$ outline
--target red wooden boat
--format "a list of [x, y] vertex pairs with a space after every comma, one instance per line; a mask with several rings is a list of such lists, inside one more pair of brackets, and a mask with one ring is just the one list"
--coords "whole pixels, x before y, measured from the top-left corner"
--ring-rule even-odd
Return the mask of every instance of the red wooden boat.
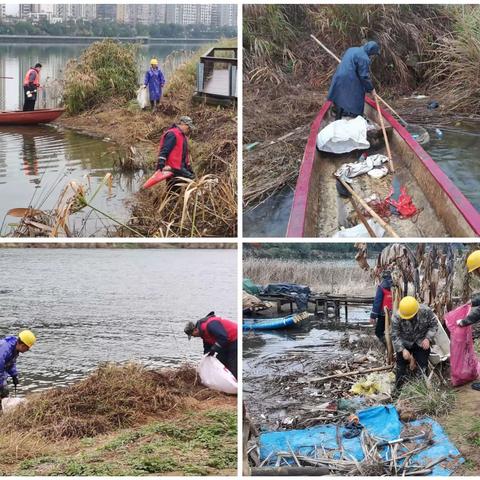
[[[405, 128], [388, 112], [381, 110], [387, 131], [397, 178], [406, 189], [420, 213], [410, 219], [401, 219], [397, 216], [391, 216], [389, 220], [390, 225], [400, 237], [480, 237], [480, 214], [421, 146], [416, 142]], [[341, 209], [349, 215], [354, 211], [348, 200], [339, 197], [336, 190], [336, 183], [333, 174], [342, 164], [357, 161], [359, 151], [338, 155], [317, 151], [316, 146], [316, 139], [318, 132], [335, 119], [331, 111], [332, 103], [328, 100], [323, 106], [313, 122], [305, 150], [297, 182], [287, 230], [287, 237], [330, 237], [339, 230]], [[368, 174], [353, 178], [352, 188], [364, 198], [375, 193], [379, 199], [384, 199], [389, 193], [392, 183], [392, 176], [388, 175], [380, 180], [372, 179]], [[374, 101], [366, 96], [365, 114], [368, 119], [374, 122], [378, 120]], [[375, 153], [385, 153], [385, 146], [382, 139], [380, 147]]]
[[62, 115], [65, 109], [60, 108], [56, 109], [40, 109], [32, 111], [18, 111], [0, 112], [0, 125], [31, 125], [43, 123], [48, 123], [53, 121]]

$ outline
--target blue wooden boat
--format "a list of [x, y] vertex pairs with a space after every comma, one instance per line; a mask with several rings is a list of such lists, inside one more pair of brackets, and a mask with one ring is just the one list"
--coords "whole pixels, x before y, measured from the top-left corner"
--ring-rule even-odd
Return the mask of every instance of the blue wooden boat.
[[291, 328], [292, 327], [297, 326], [304, 320], [309, 317], [310, 317], [310, 313], [306, 312], [301, 313], [284, 317], [269, 319], [243, 319], [243, 331], [260, 330], [271, 330]]

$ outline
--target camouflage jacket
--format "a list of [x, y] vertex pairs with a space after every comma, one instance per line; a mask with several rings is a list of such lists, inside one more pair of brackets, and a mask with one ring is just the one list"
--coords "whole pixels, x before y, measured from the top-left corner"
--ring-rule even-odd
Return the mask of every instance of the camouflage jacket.
[[399, 317], [398, 312], [394, 315], [392, 323], [392, 339], [394, 348], [396, 352], [400, 352], [404, 349], [411, 349], [416, 343], [419, 347], [424, 339], [433, 340], [438, 329], [438, 322], [437, 317], [433, 311], [426, 305], [421, 304], [418, 312], [415, 317], [409, 320], [405, 320]]
[[476, 293], [472, 298], [472, 307], [470, 312], [465, 319], [463, 319], [460, 323], [461, 326], [466, 326], [471, 325], [480, 321], [480, 293]]

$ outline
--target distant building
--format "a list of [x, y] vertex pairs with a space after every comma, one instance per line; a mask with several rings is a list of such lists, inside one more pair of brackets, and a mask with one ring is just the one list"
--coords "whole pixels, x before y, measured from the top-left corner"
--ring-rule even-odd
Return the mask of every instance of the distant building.
[[6, 5], [4, 4], [0, 4], [0, 20], [3, 20], [6, 16]]
[[117, 21], [117, 4], [96, 4], [96, 18], [100, 20], [107, 21]]
[[238, 12], [236, 4], [212, 4], [212, 25], [218, 27], [237, 27], [237, 16]]

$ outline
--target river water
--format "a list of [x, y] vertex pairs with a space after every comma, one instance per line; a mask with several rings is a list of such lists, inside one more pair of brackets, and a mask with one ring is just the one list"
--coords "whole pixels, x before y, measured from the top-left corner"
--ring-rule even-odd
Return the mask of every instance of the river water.
[[[441, 168], [473, 205], [476, 209], [480, 211], [480, 164], [478, 160], [480, 148], [480, 123], [472, 121], [466, 121], [454, 126], [443, 128], [441, 138], [436, 134], [435, 129], [428, 129], [431, 139], [429, 143], [422, 146], [438, 164]], [[249, 237], [285, 236], [294, 194], [294, 190], [289, 187], [285, 188], [268, 199], [254, 209], [244, 212], [243, 217], [243, 224], [244, 236]]]
[[198, 362], [203, 351], [201, 339], [193, 339], [189, 342], [183, 332], [185, 321], [198, 319], [214, 309], [218, 315], [235, 320], [237, 311], [236, 274], [237, 255], [235, 250], [195, 249], [125, 249], [0, 249], [0, 336], [16, 334], [23, 328], [30, 328], [37, 334], [37, 343], [30, 351], [19, 358], [17, 364], [21, 377], [21, 394], [69, 384], [85, 376], [101, 363], [107, 361], [122, 362], [132, 360], [152, 367], [177, 366], [186, 361]]
[[[91, 192], [94, 192], [106, 173], [111, 172], [115, 158], [126, 155], [117, 146], [83, 135], [46, 126], [20, 127], [0, 127], [0, 225], [9, 209], [32, 206], [48, 210], [53, 208], [61, 191], [71, 179], [85, 184], [85, 176], [90, 175]], [[48, 79], [61, 79], [68, 60], [79, 56], [89, 44], [35, 45], [26, 44], [8, 45], [0, 44], [0, 76], [13, 77], [14, 80], [0, 79], [0, 110], [16, 110], [23, 102], [22, 79], [29, 67], [37, 62], [42, 63], [42, 82], [49, 83]], [[130, 216], [125, 200], [141, 186], [143, 171], [134, 175], [114, 174], [112, 194], [105, 188], [95, 197], [94, 206], [124, 223]], [[139, 52], [139, 83], [148, 67], [150, 58], [157, 57], [161, 65], [168, 56], [166, 75], [167, 81], [172, 69], [182, 57], [169, 55], [176, 51], [198, 49], [201, 44], [187, 44], [180, 42], [165, 44], [140, 46]], [[116, 224], [102, 215], [92, 214], [89, 209], [72, 217], [71, 223], [78, 236], [105, 236]], [[38, 100], [41, 107], [54, 107], [59, 105], [55, 91], [47, 88]], [[0, 235], [6, 235], [10, 230], [7, 224], [16, 220], [8, 216]]]

